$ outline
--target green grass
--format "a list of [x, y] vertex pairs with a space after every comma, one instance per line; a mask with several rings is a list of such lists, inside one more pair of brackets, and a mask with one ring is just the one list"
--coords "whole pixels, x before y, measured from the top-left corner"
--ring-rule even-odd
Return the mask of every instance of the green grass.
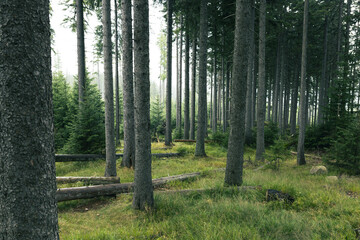
[[[209, 157], [201, 158], [193, 157], [194, 148], [195, 144], [178, 143], [172, 150], [157, 150], [161, 152], [186, 151], [186, 156], [166, 159], [153, 159], [153, 178], [199, 171], [205, 172], [201, 177], [191, 181], [170, 183], [166, 188], [171, 190], [178, 189], [195, 189], [204, 188], [209, 190], [201, 193], [196, 192], [185, 194], [172, 194], [161, 192], [155, 192], [155, 209], [147, 212], [136, 211], [131, 208], [132, 194], [119, 195], [117, 199], [107, 198], [74, 201], [59, 203], [59, 222], [61, 239], [199, 239], [355, 239], [355, 233], [353, 229], [360, 227], [360, 185], [360, 178], [341, 178], [338, 182], [332, 183], [326, 181], [324, 176], [310, 176], [309, 169], [316, 163], [308, 159], [308, 165], [296, 167], [296, 159], [292, 157], [282, 163], [279, 170], [266, 169], [254, 172], [251, 164], [246, 164], [243, 177], [244, 185], [262, 186], [262, 190], [246, 190], [240, 191], [230, 188], [223, 188], [224, 171], [211, 171], [225, 166], [226, 160], [226, 149], [213, 145], [207, 145], [206, 151]], [[89, 163], [57, 163], [57, 169], [58, 175], [77, 176], [102, 176], [104, 168], [104, 161]], [[291, 205], [281, 202], [265, 202], [265, 190], [270, 188], [286, 192], [295, 197], [295, 202]], [[133, 180], [133, 170], [118, 168], [118, 174], [123, 182], [129, 182]], [[254, 149], [247, 149], [244, 158], [254, 160]], [[157, 143], [153, 148], [159, 147]]]

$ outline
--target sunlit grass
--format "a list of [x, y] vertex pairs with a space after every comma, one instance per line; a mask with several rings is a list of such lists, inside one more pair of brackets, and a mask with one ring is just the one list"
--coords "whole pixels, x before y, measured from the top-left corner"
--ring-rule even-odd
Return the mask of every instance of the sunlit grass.
[[[309, 170], [315, 162], [308, 160], [308, 164], [300, 167], [296, 166], [296, 159], [292, 156], [282, 163], [279, 170], [266, 169], [255, 171], [252, 164], [245, 164], [243, 180], [243, 185], [262, 186], [262, 190], [248, 190], [240, 191], [230, 188], [223, 188], [224, 176], [225, 172], [217, 169], [225, 167], [226, 159], [226, 149], [213, 145], [207, 144], [206, 149], [208, 156], [203, 158], [193, 157], [195, 143], [178, 143], [170, 150], [157, 149], [160, 152], [185, 152], [185, 156], [172, 158], [153, 159], [153, 178], [199, 171], [203, 173], [199, 178], [183, 182], [174, 182], [167, 185], [166, 190], [187, 189], [209, 189], [202, 193], [195, 192], [184, 194], [171, 194], [164, 191], [155, 193], [155, 209], [150, 212], [143, 212], [135, 211], [131, 208], [132, 194], [118, 195], [117, 199], [111, 198], [106, 198], [65, 202], [59, 204], [59, 222], [61, 239], [245, 239], [355, 239], [354, 229], [360, 227], [360, 179], [355, 177], [349, 178], [341, 178], [336, 182], [326, 181], [325, 176], [314, 176], [309, 174]], [[70, 176], [102, 176], [105, 165], [104, 160], [90, 163], [65, 163], [57, 164], [59, 174]], [[265, 189], [276, 189], [287, 193], [295, 197], [295, 202], [291, 205], [281, 202], [265, 202]], [[133, 169], [118, 168], [118, 174], [123, 182], [133, 182]], [[254, 161], [255, 150], [248, 148], [243, 159]], [[162, 143], [155, 143], [152, 148], [164, 147]]]

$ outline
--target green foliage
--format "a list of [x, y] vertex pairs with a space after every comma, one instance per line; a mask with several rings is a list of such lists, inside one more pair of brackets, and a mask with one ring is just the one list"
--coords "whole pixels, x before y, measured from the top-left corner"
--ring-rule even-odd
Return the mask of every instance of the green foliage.
[[269, 168], [276, 170], [279, 170], [280, 166], [280, 161], [282, 161], [286, 159], [287, 156], [288, 158], [290, 154], [289, 153], [287, 141], [286, 141], [283, 139], [280, 138], [275, 141], [275, 142], [270, 148], [268, 152], [265, 155], [265, 159], [269, 161], [268, 169]]
[[68, 153], [103, 153], [105, 146], [105, 126], [104, 121], [105, 117], [104, 110], [104, 104], [101, 98], [101, 95], [95, 84], [91, 84], [93, 79], [89, 77], [89, 73], [87, 71], [85, 79], [86, 88], [84, 97], [84, 101], [79, 108], [78, 95], [78, 85], [76, 80], [75, 82], [69, 106], [69, 112], [71, 119], [71, 124], [67, 125], [71, 133], [70, 137], [63, 149], [63, 152]]
[[276, 123], [272, 122], [265, 122], [264, 129], [264, 136], [265, 146], [269, 146], [275, 143], [276, 139], [280, 138], [279, 137], [279, 129]]
[[335, 140], [333, 141], [325, 159], [326, 162], [331, 166], [335, 167], [338, 171], [356, 175], [360, 175], [360, 122], [359, 118], [357, 118], [345, 128], [338, 128]]
[[151, 105], [150, 114], [150, 120], [151, 124], [150, 127], [151, 131], [156, 138], [159, 134], [165, 134], [165, 127], [164, 108], [164, 104], [160, 102], [160, 100], [158, 96], [152, 101]]
[[211, 135], [211, 138], [212, 142], [225, 148], [229, 147], [228, 146], [229, 131], [228, 133], [228, 131], [224, 133], [225, 132], [219, 131], [216, 132]]
[[306, 129], [305, 140], [305, 148], [311, 150], [323, 150], [329, 148], [331, 144], [331, 139], [334, 132], [330, 124], [321, 124], [323, 125], [319, 125], [311, 126]]
[[54, 133], [55, 149], [58, 150], [62, 149], [65, 144], [70, 136], [70, 130], [66, 127], [70, 124], [69, 117], [69, 103], [70, 89], [66, 81], [65, 77], [61, 71], [53, 72], [53, 79], [52, 83], [53, 87], [53, 98], [54, 120]]

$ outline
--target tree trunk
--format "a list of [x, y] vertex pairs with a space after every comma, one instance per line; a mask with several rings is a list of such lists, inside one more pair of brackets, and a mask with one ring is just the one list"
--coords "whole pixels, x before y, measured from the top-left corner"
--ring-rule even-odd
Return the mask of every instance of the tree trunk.
[[119, 62], [118, 39], [118, 9], [117, 0], [114, 0], [114, 4], [115, 10], [114, 9], [115, 17], [115, 88], [116, 98], [115, 96], [116, 102], [116, 124], [115, 131], [116, 139], [116, 143], [115, 145], [121, 146], [120, 137], [120, 107], [119, 88], [119, 74], [118, 76], [119, 70], [118, 68]]
[[285, 78], [286, 69], [285, 68], [285, 47], [283, 44], [281, 52], [281, 62], [279, 86], [279, 90], [278, 94], [279, 96], [278, 109], [278, 118], [277, 120], [281, 135], [283, 135], [284, 131], [283, 126], [283, 100], [284, 102], [283, 93], [283, 89]]
[[187, 30], [185, 34], [185, 83], [184, 110], [184, 139], [189, 139], [190, 124], [189, 113], [189, 73], [190, 75], [189, 68], [189, 43], [190, 39], [189, 38], [188, 27]]
[[255, 6], [252, 6], [251, 10], [250, 23], [249, 27], [250, 31], [249, 38], [249, 50], [248, 59], [247, 78], [247, 82], [246, 103], [246, 111], [245, 132], [245, 141], [246, 143], [250, 143], [252, 136], [252, 123], [253, 119], [252, 118], [253, 114], [252, 112], [253, 108], [253, 104], [255, 104], [253, 101], [253, 93], [254, 67], [255, 49], [254, 34], [255, 12]]
[[208, 27], [207, 0], [201, 0], [200, 5], [200, 35], [199, 48], [200, 46], [199, 53], [199, 80], [198, 87], [199, 91], [198, 104], [198, 126], [197, 131], [195, 155], [198, 156], [206, 156], [204, 140], [205, 138], [207, 127], [207, 121], [206, 117], [207, 105], [206, 93], [207, 89], [206, 84], [207, 86], [207, 47]]
[[235, 32], [233, 63], [233, 76], [232, 81], [231, 102], [230, 125], [230, 130], [225, 177], [225, 185], [241, 185], [242, 183], [243, 162], [244, 144], [244, 140], [246, 101], [247, 63], [248, 64], [247, 60], [249, 51], [248, 41], [249, 31], [248, 27], [250, 23], [251, 7], [254, 3], [254, 0], [236, 0]]
[[173, 4], [173, 0], [168, 0], [167, 3], [167, 74], [166, 95], [166, 126], [165, 141], [165, 145], [168, 146], [171, 144], [172, 140], [171, 117], [171, 97], [172, 65], [172, 24]]
[[295, 70], [293, 84], [293, 91], [291, 99], [291, 106], [290, 125], [290, 134], [292, 135], [296, 133], [296, 121], [297, 111], [298, 93], [299, 77], [299, 73], [298, 66], [295, 66]]
[[197, 43], [196, 39], [196, 35], [194, 34], [193, 44], [192, 47], [192, 70], [191, 89], [191, 103], [190, 130], [190, 139], [194, 140], [195, 138], [195, 106], [196, 98], [195, 100], [196, 92], [196, 47]]
[[105, 102], [105, 123], [106, 145], [106, 159], [105, 176], [108, 177], [112, 176], [116, 176], [116, 166], [115, 149], [114, 126], [114, 110], [113, 87], [112, 58], [111, 26], [111, 15], [110, 0], [102, 0], [102, 6], [103, 36], [104, 62], [104, 80]]
[[283, 116], [284, 121], [283, 122], [284, 134], [287, 133], [289, 121], [289, 114], [290, 96], [290, 84], [288, 76], [287, 78], [288, 71], [286, 75], [285, 81], [284, 88], [285, 86], [284, 99], [284, 118]]
[[326, 98], [327, 92], [327, 88], [326, 90], [327, 82], [326, 84], [327, 78], [327, 61], [328, 55], [327, 51], [328, 45], [328, 17], [326, 14], [325, 18], [324, 31], [324, 35], [323, 56], [322, 67], [321, 78], [319, 96], [319, 105], [318, 120], [318, 124], [323, 124], [324, 122], [325, 109], [327, 104]]
[[76, 16], [77, 20], [76, 19], [77, 25], [77, 46], [78, 68], [78, 76], [79, 106], [84, 101], [85, 81], [85, 68], [86, 70], [85, 61], [85, 49], [84, 34], [84, 30], [83, 9], [83, 0], [76, 0], [76, 12], [77, 12]]
[[300, 99], [300, 103], [299, 132], [297, 152], [297, 163], [298, 165], [302, 165], [306, 164], [304, 152], [305, 129], [306, 123], [306, 107], [305, 109], [306, 101], [305, 91], [306, 89], [306, 71], [307, 45], [307, 41], [308, 19], [308, 14], [309, 0], [305, 0], [304, 9], [303, 33], [302, 48], [301, 72], [301, 78]]
[[279, 35], [278, 38], [277, 53], [276, 68], [275, 81], [274, 86], [274, 90], [273, 95], [274, 93], [273, 100], [273, 108], [272, 121], [276, 123], [278, 119], [278, 109], [279, 91], [280, 74], [281, 66], [281, 38]]
[[[269, 77], [268, 84], [269, 82], [268, 87], [268, 101], [267, 110], [268, 108], [267, 113], [267, 120], [270, 121], [271, 121], [271, 92], [272, 94], [271, 89], [271, 80]], [[260, 72], [259, 73], [260, 75]], [[265, 77], [266, 79], [266, 76]]]
[[135, 153], [136, 163], [134, 183], [133, 208], [143, 210], [154, 207], [153, 189], [151, 171], [151, 143], [150, 120], [150, 103], [149, 54], [149, 11], [148, 0], [134, 0], [134, 59], [135, 93]]
[[226, 65], [226, 97], [226, 116], [225, 120], [226, 119], [224, 124], [226, 124], [225, 129], [229, 128], [228, 127], [228, 125], [230, 110], [230, 67], [228, 62]]
[[265, 100], [266, 102], [265, 95], [265, 91], [266, 91], [265, 87], [266, 81], [265, 63], [266, 33], [266, 0], [261, 0], [260, 3], [259, 27], [259, 84], [257, 108], [257, 129], [256, 152], [256, 160], [263, 160], [264, 158], [265, 147], [264, 136], [264, 127], [266, 107]]
[[217, 117], [218, 111], [217, 96], [218, 92], [217, 85], [217, 64], [216, 53], [214, 50], [214, 64], [213, 85], [213, 92], [212, 117], [212, 131], [214, 134], [217, 130]]
[[123, 159], [121, 165], [129, 168], [135, 165], [135, 141], [134, 118], [134, 106], [133, 83], [133, 54], [132, 31], [131, 0], [121, 0], [122, 16], [122, 40], [123, 62], [122, 68], [123, 86], [123, 97], [124, 119], [124, 154]]
[[23, 1], [0, 1], [0, 128], [0, 239], [9, 240], [27, 239], [52, 240], [59, 239], [58, 232], [57, 205], [55, 199], [56, 190], [54, 148], [52, 91], [50, 27], [49, 14], [49, 0], [43, 0], [33, 1], [29, 0]]
[[223, 131], [225, 134], [226, 130], [226, 102], [225, 83], [225, 63], [224, 56], [222, 56], [222, 80], [223, 84], [222, 91], [222, 103], [223, 109], [222, 114], [223, 112], [222, 120], [223, 118]]

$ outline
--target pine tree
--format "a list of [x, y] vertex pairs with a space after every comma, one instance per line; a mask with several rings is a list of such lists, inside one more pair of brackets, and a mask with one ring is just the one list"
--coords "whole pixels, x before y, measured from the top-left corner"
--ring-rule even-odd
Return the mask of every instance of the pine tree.
[[61, 150], [66, 143], [70, 135], [69, 129], [66, 127], [70, 124], [69, 119], [69, 98], [71, 94], [69, 85], [67, 83], [65, 77], [61, 71], [53, 72], [53, 79], [52, 83], [53, 89], [53, 98], [54, 120], [54, 130], [55, 150], [57, 151]]
[[92, 84], [93, 79], [89, 77], [89, 73], [86, 71], [85, 80], [85, 86], [87, 90], [85, 93], [81, 111], [79, 111], [78, 96], [78, 85], [75, 81], [72, 91], [68, 108], [69, 110], [68, 119], [71, 123], [67, 126], [70, 136], [62, 151], [66, 153], [80, 153], [87, 154], [104, 153], [105, 147], [105, 125], [104, 121], [105, 117], [104, 110], [104, 104], [102, 100], [101, 95], [96, 85]]

